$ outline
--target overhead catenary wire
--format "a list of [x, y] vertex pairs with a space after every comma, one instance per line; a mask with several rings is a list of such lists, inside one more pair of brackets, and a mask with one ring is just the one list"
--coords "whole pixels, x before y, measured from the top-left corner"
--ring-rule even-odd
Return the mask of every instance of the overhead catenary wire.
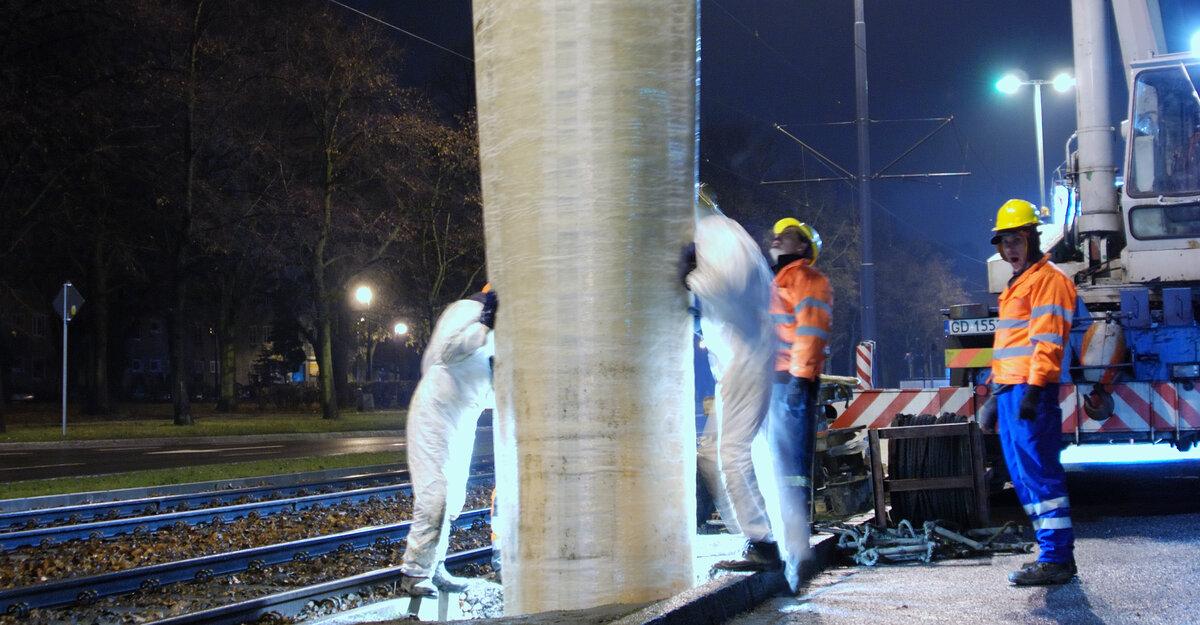
[[336, 0], [326, 0], [330, 3], [338, 6], [404, 34], [462, 59], [468, 62], [474, 63], [474, 59], [422, 36], [402, 28], [350, 6]]

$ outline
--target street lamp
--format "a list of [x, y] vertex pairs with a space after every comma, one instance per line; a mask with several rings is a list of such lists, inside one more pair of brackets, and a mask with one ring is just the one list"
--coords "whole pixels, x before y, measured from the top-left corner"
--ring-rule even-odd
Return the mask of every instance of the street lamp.
[[1044, 155], [1041, 86], [1049, 83], [1056, 91], [1061, 93], [1067, 91], [1075, 85], [1075, 78], [1064, 72], [1057, 75], [1051, 80], [1024, 80], [1016, 74], [1012, 73], [1007, 74], [997, 81], [995, 87], [998, 91], [1007, 95], [1014, 95], [1023, 85], [1032, 85], [1034, 89], [1034, 105], [1035, 127], [1038, 156], [1039, 208], [1046, 206], [1045, 174]]
[[356, 288], [354, 295], [356, 300], [369, 308], [373, 298], [373, 291], [371, 287], [367, 285], [361, 285]]
[[365, 324], [367, 335], [367, 361], [368, 369], [366, 379], [367, 382], [371, 382], [373, 375], [373, 336], [370, 318], [370, 309], [374, 296], [373, 289], [368, 285], [363, 284], [357, 287], [354, 292], [354, 297], [356, 301], [366, 307], [366, 314], [359, 320]]
[[401, 336], [407, 334], [409, 328], [407, 324], [403, 322], [398, 322], [394, 325], [393, 329], [395, 336]]

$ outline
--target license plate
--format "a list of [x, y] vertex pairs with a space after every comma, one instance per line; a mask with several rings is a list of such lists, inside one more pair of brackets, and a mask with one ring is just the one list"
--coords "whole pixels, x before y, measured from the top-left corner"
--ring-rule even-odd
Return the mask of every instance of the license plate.
[[993, 334], [996, 329], [997, 318], [976, 318], [974, 319], [968, 319], [946, 320], [946, 336], [980, 335]]

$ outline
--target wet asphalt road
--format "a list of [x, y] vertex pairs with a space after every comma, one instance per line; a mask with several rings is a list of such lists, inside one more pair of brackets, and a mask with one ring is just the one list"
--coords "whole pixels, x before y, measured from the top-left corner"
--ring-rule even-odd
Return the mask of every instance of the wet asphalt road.
[[404, 436], [373, 436], [365, 437], [286, 439], [273, 439], [239, 442], [235, 439], [207, 442], [181, 440], [168, 444], [145, 446], [133, 442], [98, 448], [0, 449], [0, 480], [10, 481], [116, 473], [138, 470], [239, 462], [268, 459], [342, 455], [352, 453], [396, 451], [396, 462], [403, 462]]
[[[964, 625], [1002, 623], [1077, 625], [1118, 624], [1184, 624], [1200, 622], [1200, 606], [1195, 605], [1200, 577], [1200, 461], [1185, 461], [1150, 465], [1098, 465], [1070, 468], [1070, 491], [1074, 524], [1077, 533], [1076, 556], [1081, 574], [1069, 584], [1050, 588], [1015, 588], [1006, 583], [1006, 574], [1032, 557], [1010, 555], [988, 558], [896, 566], [833, 568], [817, 576], [797, 596], [773, 599], [749, 614], [730, 621], [739, 625], [859, 625], [863, 623], [907, 623]], [[1001, 495], [992, 504], [999, 521], [1020, 517], [1013, 498]]]

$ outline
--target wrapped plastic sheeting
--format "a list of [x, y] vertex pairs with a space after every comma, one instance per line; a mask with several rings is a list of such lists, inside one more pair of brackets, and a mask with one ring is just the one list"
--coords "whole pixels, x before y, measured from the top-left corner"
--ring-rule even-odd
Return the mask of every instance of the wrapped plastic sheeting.
[[474, 0], [474, 9], [481, 160], [489, 276], [502, 301], [496, 327], [496, 457], [506, 611], [512, 614], [661, 599], [691, 585], [695, 452], [689, 319], [676, 267], [680, 248], [690, 237], [695, 189], [697, 36], [695, 0]]
[[700, 303], [702, 331], [716, 385], [715, 412], [710, 419], [700, 440], [699, 459], [705, 479], [715, 487], [714, 496], [730, 532], [744, 534], [750, 541], [770, 540], [771, 530], [764, 494], [776, 494], [761, 489], [752, 460], [751, 448], [767, 415], [777, 343], [774, 326], [768, 313], [773, 277], [759, 246], [739, 224], [721, 214], [714, 213], [701, 217], [696, 224], [695, 234], [697, 267], [687, 278], [688, 286]]

